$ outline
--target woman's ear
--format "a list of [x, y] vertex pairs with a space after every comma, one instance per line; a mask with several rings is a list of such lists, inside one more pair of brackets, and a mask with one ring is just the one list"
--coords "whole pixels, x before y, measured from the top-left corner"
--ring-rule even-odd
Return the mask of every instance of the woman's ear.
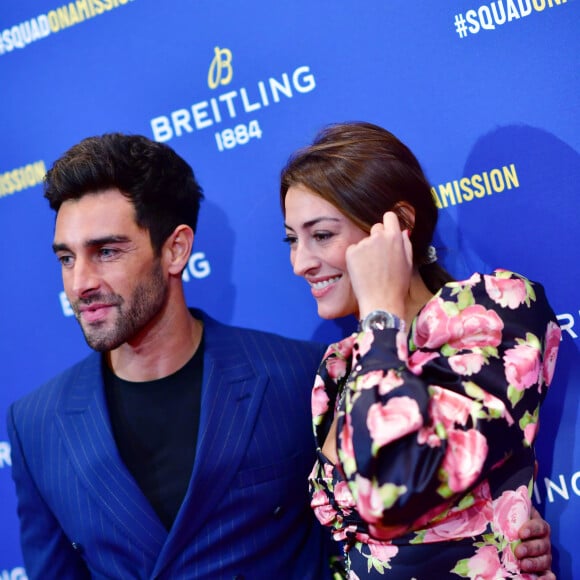
[[178, 226], [167, 239], [164, 244], [162, 252], [169, 273], [180, 275], [183, 270], [187, 265], [193, 246], [194, 234], [192, 229], [188, 226], [183, 224]]
[[415, 210], [408, 202], [404, 201], [398, 201], [394, 206], [392, 210], [397, 216], [400, 224], [401, 230], [407, 229], [411, 233], [413, 230], [415, 223]]

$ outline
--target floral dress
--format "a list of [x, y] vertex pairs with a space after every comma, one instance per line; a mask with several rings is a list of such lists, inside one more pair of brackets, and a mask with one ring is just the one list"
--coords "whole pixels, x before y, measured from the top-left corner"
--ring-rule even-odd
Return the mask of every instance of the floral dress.
[[[533, 445], [538, 426], [539, 409], [553, 375], [561, 332], [541, 286], [511, 272], [499, 269], [491, 275], [475, 274], [466, 281], [447, 283], [420, 311], [407, 333], [393, 329], [373, 330], [353, 335], [329, 347], [322, 362], [312, 392], [313, 421], [319, 456], [310, 477], [311, 504], [320, 522], [331, 528], [334, 539], [341, 543], [345, 556], [339, 576], [351, 578], [384, 577], [409, 580], [534, 578], [519, 572], [513, 550], [518, 542], [518, 530], [530, 514], [535, 459]], [[320, 451], [336, 412], [338, 464], [334, 465]]]

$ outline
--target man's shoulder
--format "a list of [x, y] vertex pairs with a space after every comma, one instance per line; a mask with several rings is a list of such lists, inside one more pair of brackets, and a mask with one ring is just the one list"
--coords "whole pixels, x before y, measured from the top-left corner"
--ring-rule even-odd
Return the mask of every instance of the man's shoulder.
[[[256, 348], [279, 349], [283, 351], [292, 351], [298, 353], [311, 353], [318, 357], [322, 355], [326, 349], [326, 345], [313, 341], [288, 337], [275, 332], [223, 323], [202, 312], [201, 317], [204, 321], [206, 333], [220, 335], [224, 337], [241, 342], [249, 347], [255, 346]], [[196, 314], [200, 314], [198, 310]]]
[[100, 355], [97, 353], [90, 353], [89, 355], [65, 369], [41, 385], [14, 402], [14, 408], [31, 409], [42, 402], [44, 404], [56, 404], [70, 388], [73, 384], [78, 384], [79, 380], [84, 382], [97, 380], [100, 366]]
[[245, 338], [253, 338], [256, 340], [266, 342], [273, 345], [283, 345], [295, 348], [300, 350], [315, 351], [317, 352], [325, 348], [325, 345], [313, 341], [288, 337], [281, 334], [270, 331], [234, 326], [230, 326], [233, 331], [239, 333], [239, 336]]

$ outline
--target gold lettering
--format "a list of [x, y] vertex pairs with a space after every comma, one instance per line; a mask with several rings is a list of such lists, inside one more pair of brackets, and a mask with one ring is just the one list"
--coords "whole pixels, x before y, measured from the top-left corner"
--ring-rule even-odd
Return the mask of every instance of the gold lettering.
[[512, 187], [519, 187], [519, 182], [515, 166], [516, 165], [512, 163], [509, 167], [504, 165], [503, 169], [502, 167], [504, 176], [508, 189], [512, 189]]
[[492, 186], [495, 192], [501, 192], [506, 188], [504, 183], [502, 174], [499, 169], [493, 169], [490, 173], [490, 177]]
[[465, 192], [462, 197], [466, 201], [472, 201], [474, 196], [473, 191], [470, 186], [470, 179], [465, 177], [460, 179], [460, 186], [462, 191]]
[[452, 184], [453, 183], [449, 182], [445, 184], [439, 185], [439, 192], [443, 201], [443, 207], [448, 207], [447, 199], [450, 199], [452, 205], [456, 205], [453, 189], [452, 191]]

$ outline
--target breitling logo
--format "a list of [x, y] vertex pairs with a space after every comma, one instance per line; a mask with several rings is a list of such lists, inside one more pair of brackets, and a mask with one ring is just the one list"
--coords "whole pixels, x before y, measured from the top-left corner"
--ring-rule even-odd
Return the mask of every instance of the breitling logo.
[[216, 46], [214, 49], [214, 57], [211, 62], [208, 73], [208, 85], [211, 90], [215, 89], [220, 85], [224, 86], [229, 84], [233, 78], [232, 53], [228, 48], [221, 48]]

